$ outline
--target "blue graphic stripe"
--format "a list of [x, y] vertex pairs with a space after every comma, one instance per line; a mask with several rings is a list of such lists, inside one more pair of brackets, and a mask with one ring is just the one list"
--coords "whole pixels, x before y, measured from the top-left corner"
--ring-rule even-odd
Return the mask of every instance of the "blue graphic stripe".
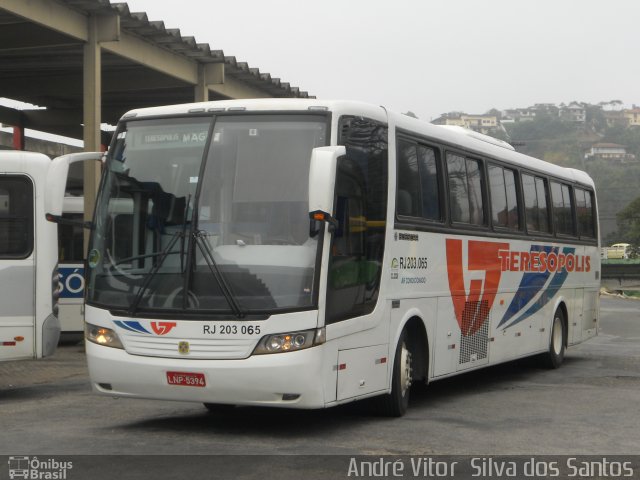
[[[551, 280], [548, 287], [542, 294], [536, 303], [534, 304], [516, 320], [509, 326], [512, 326], [524, 320], [542, 309], [555, 295], [560, 289], [562, 287], [568, 276], [568, 272], [565, 267], [561, 271], [556, 273]], [[575, 248], [565, 247], [563, 250], [563, 254], [575, 253]]]
[[[524, 273], [519, 286], [507, 310], [498, 325], [500, 327], [506, 323], [526, 306], [542, 289], [551, 275], [548, 270], [544, 272], [532, 272]], [[529, 252], [545, 252], [547, 255], [553, 251], [557, 253], [557, 249], [550, 246], [532, 245]]]
[[150, 334], [150, 332], [145, 329], [138, 321], [113, 321], [116, 325], [124, 329], [137, 333], [141, 333]]

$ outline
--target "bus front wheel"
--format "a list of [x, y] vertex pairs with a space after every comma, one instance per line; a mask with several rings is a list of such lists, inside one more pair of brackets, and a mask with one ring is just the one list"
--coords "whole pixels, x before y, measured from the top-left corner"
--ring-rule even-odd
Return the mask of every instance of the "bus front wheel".
[[406, 330], [404, 330], [399, 339], [395, 354], [393, 367], [392, 382], [392, 388], [390, 393], [380, 398], [380, 410], [383, 415], [393, 417], [399, 417], [404, 415], [408, 408], [413, 369], [412, 366], [412, 354], [407, 344], [406, 335]]

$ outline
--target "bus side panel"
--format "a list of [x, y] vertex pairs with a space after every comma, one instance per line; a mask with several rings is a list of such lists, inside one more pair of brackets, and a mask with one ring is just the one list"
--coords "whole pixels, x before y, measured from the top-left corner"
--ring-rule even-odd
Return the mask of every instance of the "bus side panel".
[[27, 259], [3, 261], [0, 270], [0, 360], [11, 360], [21, 358], [32, 358], [34, 349], [34, 321], [35, 315], [34, 292], [35, 276], [34, 255]]
[[61, 324], [62, 332], [82, 332], [84, 328], [83, 301], [84, 293], [84, 268], [83, 264], [74, 264], [60, 263], [58, 269], [60, 276], [60, 287], [59, 312], [58, 317]]
[[458, 365], [459, 351], [457, 347], [460, 343], [461, 331], [456, 319], [453, 309], [453, 305], [449, 297], [441, 297], [437, 299], [437, 310], [435, 334], [435, 338], [433, 343], [433, 366], [432, 373], [434, 377], [451, 374], [457, 370]]
[[582, 336], [581, 340], [586, 340], [596, 335], [597, 333], [599, 309], [599, 289], [591, 288], [585, 288], [583, 295], [583, 306], [582, 329]]
[[363, 395], [386, 390], [387, 384], [388, 367], [389, 363], [388, 358], [389, 349], [387, 344], [338, 351], [338, 360], [337, 401], [339, 401]]
[[392, 356], [396, 345], [389, 345], [390, 325], [390, 303], [379, 299], [377, 306], [371, 314], [353, 318], [327, 325], [326, 329], [328, 341], [325, 345], [325, 402], [329, 404], [335, 401], [340, 402], [348, 399], [366, 396], [386, 390], [390, 382], [389, 369], [392, 363]]

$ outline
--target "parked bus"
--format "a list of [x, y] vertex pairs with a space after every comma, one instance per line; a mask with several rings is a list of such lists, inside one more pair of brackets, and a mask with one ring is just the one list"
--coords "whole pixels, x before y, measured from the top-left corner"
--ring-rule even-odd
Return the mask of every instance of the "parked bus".
[[106, 160], [87, 259], [86, 343], [91, 384], [97, 393], [116, 396], [201, 402], [211, 410], [230, 405], [321, 408], [372, 397], [384, 413], [396, 417], [406, 412], [412, 383], [431, 381], [535, 354], [551, 367], [560, 367], [567, 347], [588, 339], [597, 333], [600, 265], [596, 200], [593, 182], [585, 172], [563, 168], [518, 153], [506, 143], [475, 133], [436, 126], [374, 106], [351, 102], [273, 99], [228, 101], [139, 109], [122, 117]]
[[45, 213], [60, 215], [69, 163], [85, 158], [87, 154], [62, 156], [52, 161], [45, 155], [27, 152], [1, 151], [0, 156], [0, 286], [0, 360], [9, 360], [46, 357], [54, 353], [60, 333], [60, 323], [57, 317], [59, 276], [57, 271], [58, 249], [56, 225], [45, 220]]
[[76, 339], [84, 333], [84, 306], [83, 302], [84, 294], [84, 231], [82, 224], [84, 217], [84, 198], [80, 196], [73, 196], [65, 195], [63, 203], [62, 218], [68, 222], [58, 224], [59, 263], [58, 268], [60, 279], [60, 294], [58, 303], [59, 311], [58, 316], [61, 326], [61, 339], [76, 337]]

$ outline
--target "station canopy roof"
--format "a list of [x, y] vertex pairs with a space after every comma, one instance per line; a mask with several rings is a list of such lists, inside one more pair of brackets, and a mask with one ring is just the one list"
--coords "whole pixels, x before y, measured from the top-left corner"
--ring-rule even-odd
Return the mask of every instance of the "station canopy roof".
[[102, 123], [115, 124], [122, 114], [131, 109], [149, 106], [193, 102], [195, 86], [200, 74], [218, 78], [206, 81], [209, 100], [234, 98], [277, 97], [310, 98], [308, 93], [245, 63], [205, 43], [198, 43], [194, 37], [186, 36], [177, 28], [166, 28], [164, 21], [150, 21], [146, 13], [131, 12], [127, 3], [112, 3], [108, 0], [0, 0], [0, 96], [47, 108], [44, 110], [17, 110], [0, 106], [0, 122], [82, 139], [84, 47], [88, 39], [87, 21], [94, 17], [100, 20], [102, 79], [101, 95]]

